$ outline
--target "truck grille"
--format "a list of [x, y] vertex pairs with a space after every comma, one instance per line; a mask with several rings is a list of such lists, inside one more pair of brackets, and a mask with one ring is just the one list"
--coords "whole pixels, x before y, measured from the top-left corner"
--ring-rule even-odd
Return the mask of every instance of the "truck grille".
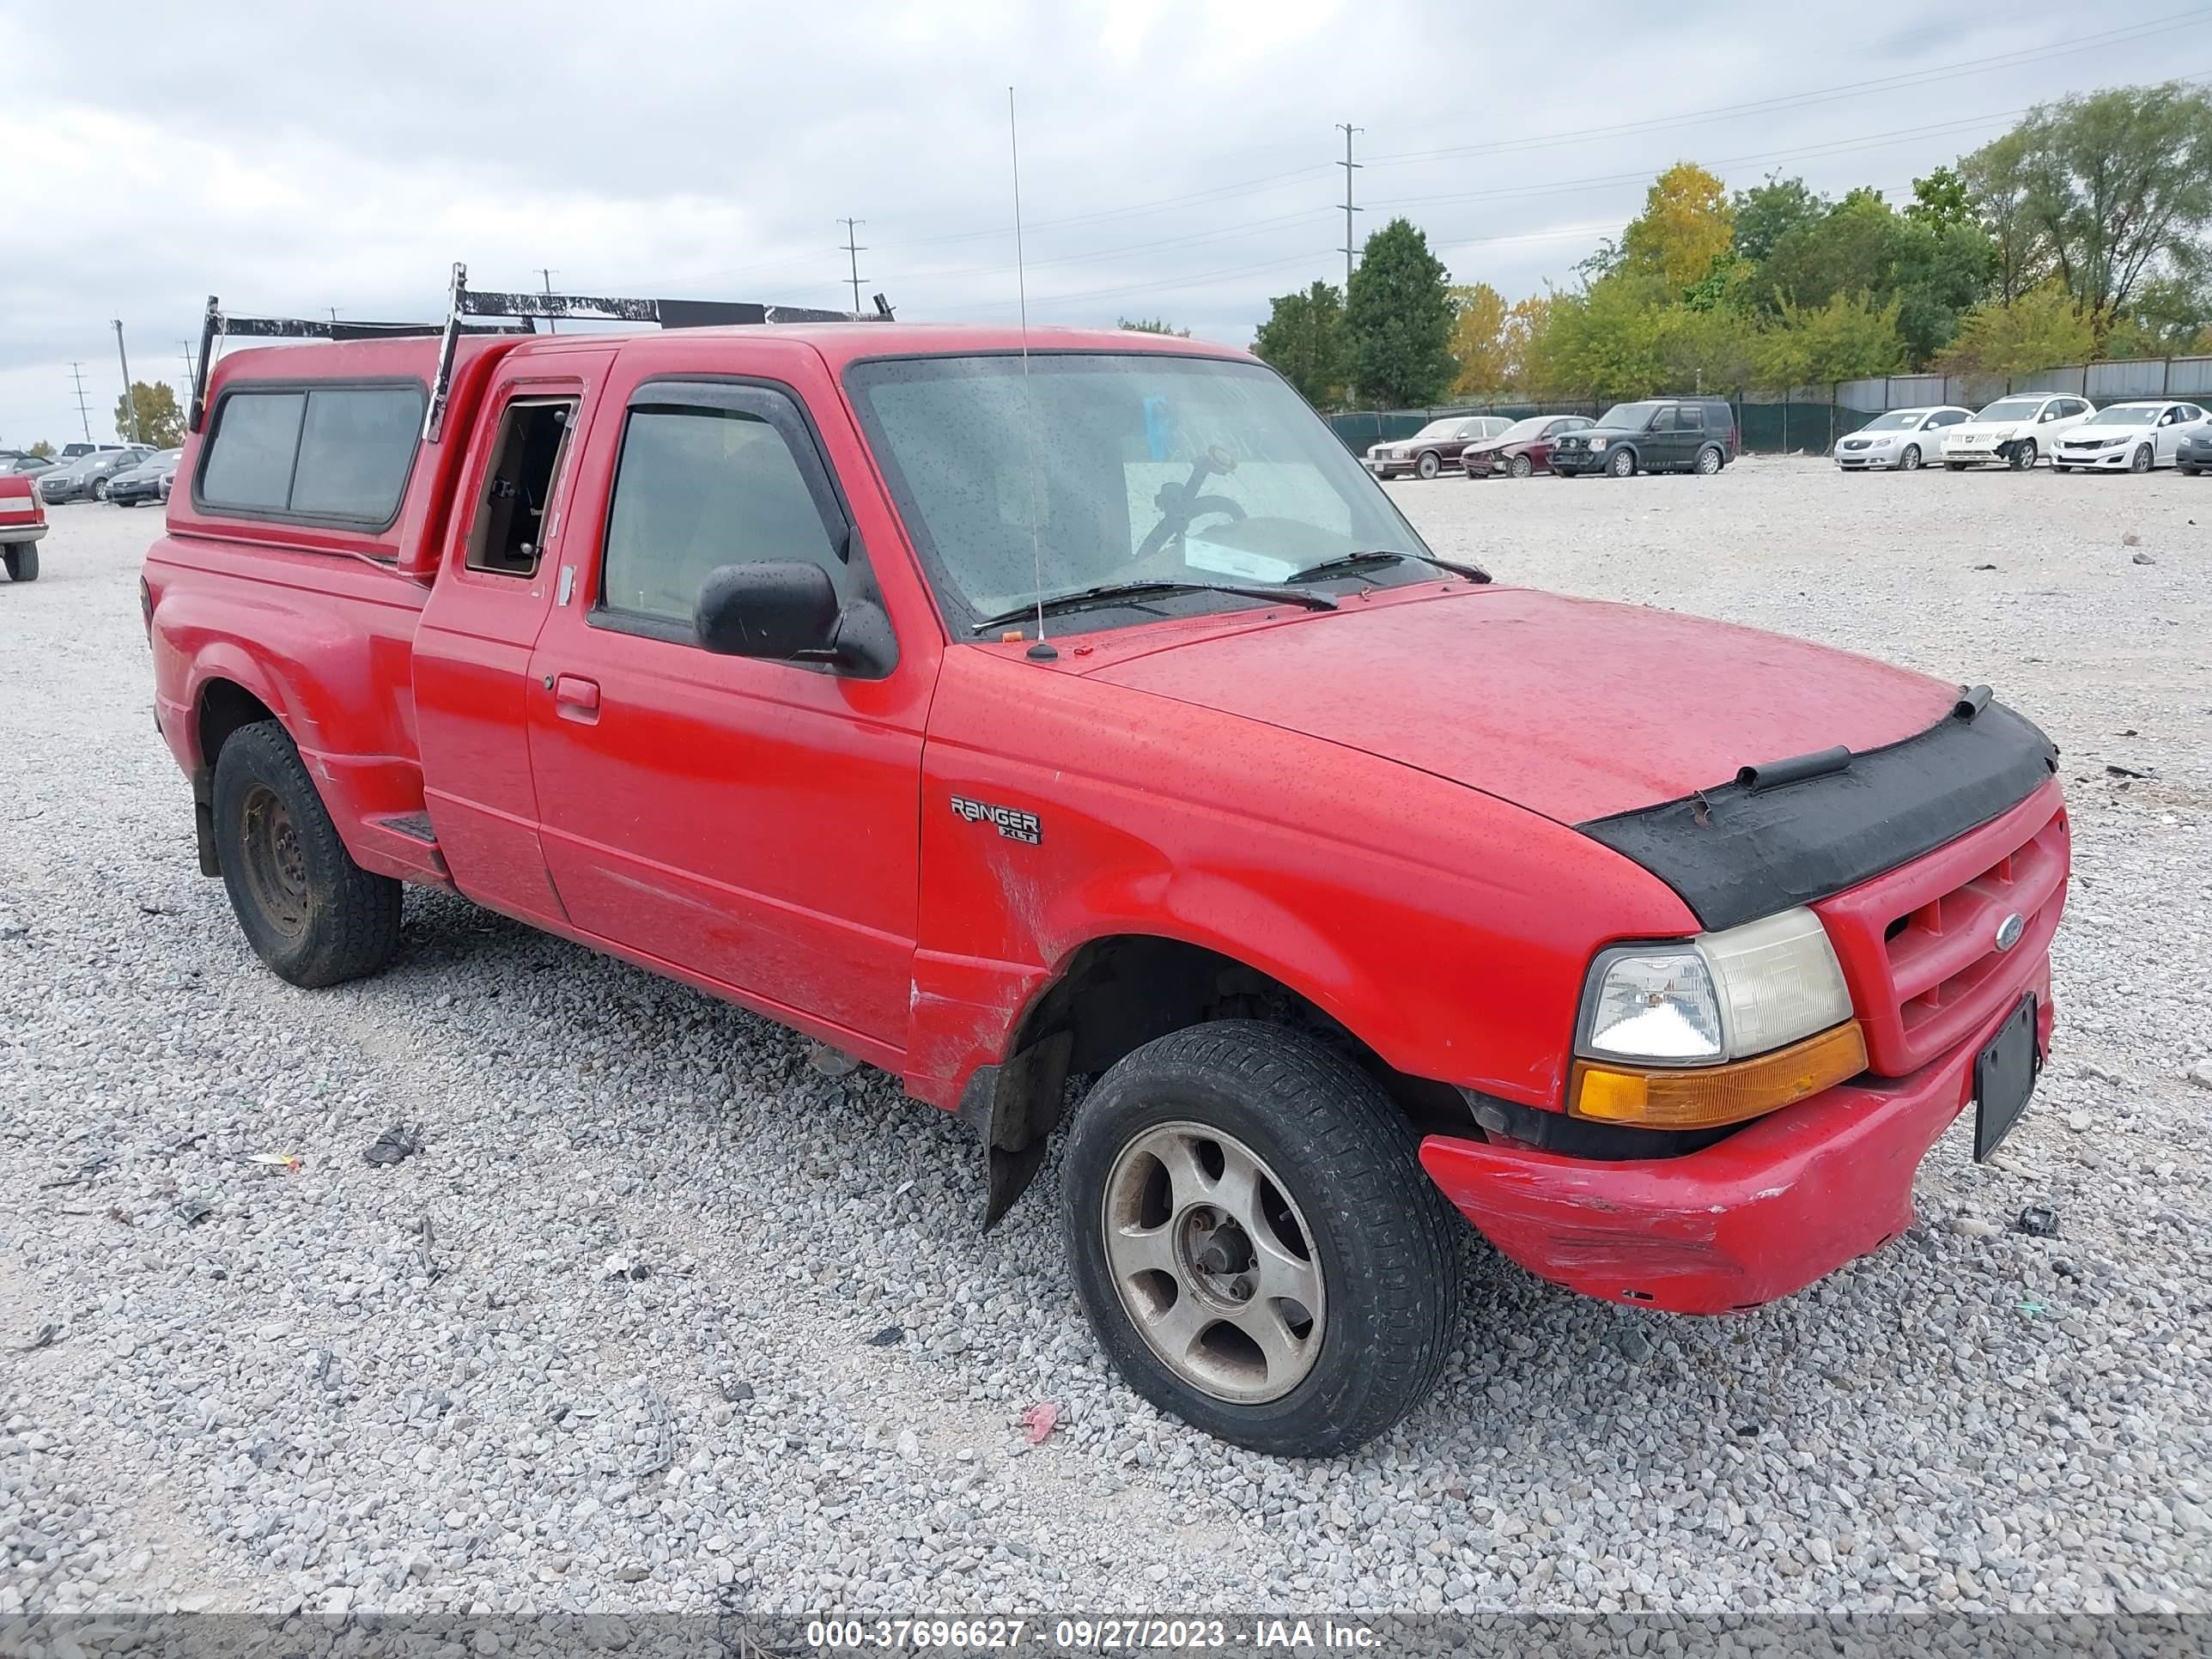
[[[2070, 836], [2059, 785], [2054, 780], [2003, 815], [1922, 858], [1815, 905], [1834, 945], [1866, 1037], [1870, 1067], [1878, 1076], [1904, 1076], [1940, 1056], [2009, 1007], [2041, 974], [2042, 963], [2063, 908]], [[2008, 948], [1998, 947], [1999, 930], [2014, 914], [2023, 919], [2018, 939]]]

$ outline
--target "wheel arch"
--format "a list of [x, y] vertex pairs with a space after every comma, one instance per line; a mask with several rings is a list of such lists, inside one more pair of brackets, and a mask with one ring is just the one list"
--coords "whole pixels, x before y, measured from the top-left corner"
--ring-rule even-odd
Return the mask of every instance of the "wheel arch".
[[1076, 947], [1038, 987], [1015, 1021], [1003, 1061], [978, 1066], [962, 1089], [956, 1110], [984, 1139], [989, 1166], [985, 1227], [993, 1226], [1020, 1195], [1042, 1164], [1063, 1114], [1069, 1078], [1098, 1074], [1143, 1044], [1176, 1030], [1223, 1018], [1255, 1019], [1308, 1031], [1375, 1078], [1412, 1123], [1425, 1131], [1442, 1127], [1462, 1133], [1472, 1121], [1463, 1098], [1451, 1086], [1400, 1072], [1310, 993], [1270, 970], [1204, 944], [1158, 933], [1121, 932], [1091, 938]]
[[270, 720], [283, 724], [282, 716], [264, 698], [240, 680], [220, 670], [204, 675], [193, 690], [191, 726], [195, 763], [189, 769], [192, 793], [198, 859], [202, 875], [213, 878], [222, 874], [213, 825], [213, 779], [222, 748], [234, 734], [249, 726]]

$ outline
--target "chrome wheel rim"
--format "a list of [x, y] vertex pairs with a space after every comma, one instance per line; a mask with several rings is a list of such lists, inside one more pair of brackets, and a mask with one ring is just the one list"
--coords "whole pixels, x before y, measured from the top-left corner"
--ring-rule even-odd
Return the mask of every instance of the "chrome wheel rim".
[[1240, 1140], [1208, 1126], [1179, 1121], [1146, 1129], [1124, 1146], [1106, 1181], [1100, 1219], [1107, 1266], [1124, 1310], [1145, 1342], [1181, 1381], [1214, 1398], [1237, 1404], [1261, 1404], [1288, 1395], [1312, 1371], [1326, 1334], [1326, 1291], [1310, 1230], [1283, 1185], [1262, 1159]]
[[2147, 446], [2139, 447], [2131, 459], [2131, 469], [2138, 472], [2143, 472], [2151, 470], [2152, 458], [2150, 451]]
[[1715, 452], [1709, 450], [1700, 453], [1697, 464], [1697, 471], [1708, 476], [1717, 473], [1719, 469], [1719, 458]]
[[306, 930], [309, 908], [308, 884], [302, 848], [295, 828], [283, 803], [267, 787], [257, 785], [247, 793], [241, 812], [245, 876], [258, 909], [275, 932], [288, 939], [298, 939]]
[[1900, 457], [1901, 470], [1917, 470], [1922, 464], [1922, 457], [1917, 446], [1908, 446]]

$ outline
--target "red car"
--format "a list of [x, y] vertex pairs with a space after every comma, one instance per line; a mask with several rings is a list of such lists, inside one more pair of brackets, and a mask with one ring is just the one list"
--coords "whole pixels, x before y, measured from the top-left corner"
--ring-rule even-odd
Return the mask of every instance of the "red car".
[[1139, 1393], [1224, 1438], [1282, 1454], [1334, 1454], [1386, 1430], [1426, 1395], [1460, 1340], [1453, 1208], [1533, 1273], [1647, 1310], [1717, 1314], [1784, 1297], [1906, 1228], [1917, 1164], [1967, 1109], [1984, 1155], [2024, 1109], [2052, 1030], [2049, 954], [2069, 872], [2068, 821], [2049, 740], [2001, 702], [1857, 656], [1680, 615], [1516, 589], [1436, 556], [1292, 389], [1246, 355], [1180, 338], [884, 323], [387, 339], [231, 353], [205, 392], [144, 580], [158, 722], [189, 785], [203, 872], [223, 879], [246, 939], [276, 974], [308, 988], [376, 972], [399, 950], [403, 887], [439, 888], [757, 1012], [886, 1070], [975, 1131], [988, 1225], [1061, 1140], [1060, 1224], [1076, 1285], [1103, 1348]]
[[1537, 416], [1517, 421], [1499, 436], [1470, 446], [1462, 455], [1464, 475], [1472, 479], [1501, 475], [1525, 478], [1536, 472], [1549, 471], [1553, 442], [1561, 434], [1585, 429], [1594, 424], [1590, 418], [1577, 416]]
[[0, 560], [9, 579], [19, 583], [36, 580], [40, 568], [38, 544], [46, 535], [48, 528], [44, 507], [32, 475], [0, 471]]

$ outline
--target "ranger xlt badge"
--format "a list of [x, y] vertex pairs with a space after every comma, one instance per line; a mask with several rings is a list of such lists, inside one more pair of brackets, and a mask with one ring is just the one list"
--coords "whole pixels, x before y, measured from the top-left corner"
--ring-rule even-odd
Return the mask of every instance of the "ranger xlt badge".
[[954, 795], [950, 798], [953, 814], [969, 823], [988, 823], [994, 824], [1000, 836], [1031, 845], [1041, 845], [1041, 826], [1036, 815]]

